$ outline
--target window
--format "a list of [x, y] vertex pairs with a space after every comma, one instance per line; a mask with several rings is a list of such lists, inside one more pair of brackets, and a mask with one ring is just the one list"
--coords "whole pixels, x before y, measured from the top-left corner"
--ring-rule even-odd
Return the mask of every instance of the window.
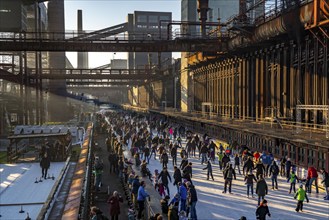
[[[274, 148], [274, 153], [275, 155], [279, 155], [280, 153], [280, 146], [279, 145], [275, 145]], [[273, 152], [272, 151], [272, 153], [273, 153]]]
[[160, 19], [158, 20], [162, 21], [160, 20], [165, 21], [163, 20], [167, 21], [170, 20], [170, 17], [168, 16], [160, 16]]
[[147, 16], [145, 15], [139, 15], [137, 18], [137, 22], [142, 22], [146, 23], [147, 21]]
[[297, 160], [296, 159], [296, 146], [292, 145], [290, 147], [290, 155], [289, 156], [292, 160], [293, 161]]
[[308, 152], [308, 157], [307, 162], [308, 160], [308, 166], [313, 166], [314, 164], [314, 157], [315, 155], [314, 150], [309, 149]]
[[282, 157], [287, 156], [288, 152], [288, 148], [286, 144], [283, 144], [282, 147], [282, 156], [281, 154]]
[[149, 18], [149, 23], [154, 23], [158, 24], [159, 20], [158, 22], [158, 16], [150, 15]]
[[267, 153], [272, 153], [273, 152], [272, 148], [273, 150], [273, 141], [271, 140], [268, 141], [267, 149]]
[[303, 148], [299, 148], [298, 151], [298, 161], [301, 165], [304, 161], [305, 149]]
[[326, 168], [326, 154], [320, 151], [318, 153], [318, 168]]

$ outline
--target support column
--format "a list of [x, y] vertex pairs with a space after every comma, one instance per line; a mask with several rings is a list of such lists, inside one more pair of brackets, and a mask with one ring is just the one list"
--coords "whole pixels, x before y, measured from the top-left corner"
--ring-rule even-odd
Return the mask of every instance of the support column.
[[238, 111], [239, 119], [243, 118], [242, 117], [242, 115], [243, 107], [242, 109], [243, 103], [243, 91], [242, 86], [243, 88], [243, 76], [242, 72], [243, 70], [242, 65], [243, 67], [243, 58], [240, 58], [239, 61], [238, 80], [239, 81], [238, 84], [238, 90], [239, 102], [239, 106], [238, 108], [239, 112]]
[[[329, 78], [328, 59], [328, 47], [325, 47], [323, 48], [324, 52], [324, 56], [323, 61], [324, 59], [323, 69], [322, 74], [323, 72], [323, 90], [322, 88], [323, 94], [323, 104], [325, 105], [329, 105], [329, 92], [328, 90]], [[326, 38], [324, 40], [326, 46], [328, 43], [328, 39]], [[328, 159], [327, 161], [329, 161]]]
[[259, 66], [260, 60], [259, 55], [256, 55], [255, 73], [255, 109], [256, 107], [255, 111], [256, 115], [255, 114], [256, 121], [258, 121], [260, 114], [260, 87], [261, 83], [260, 80], [260, 75]]
[[230, 81], [230, 85], [229, 89], [230, 93], [230, 107], [229, 105], [230, 118], [233, 118], [234, 116], [234, 73], [235, 69], [234, 64], [234, 60], [231, 60], [231, 66]]
[[[294, 59], [296, 51], [296, 50], [293, 44], [292, 46], [291, 44], [290, 49], [289, 57], [290, 59], [290, 80], [289, 84], [290, 96], [289, 95], [290, 99], [289, 104], [290, 109], [292, 109], [296, 107], [296, 100], [297, 100], [295, 91], [296, 79], [296, 72], [294, 66]], [[291, 110], [291, 113], [293, 113], [293, 110]]]
[[284, 47], [283, 51], [282, 68], [282, 101], [283, 117], [287, 117], [287, 101], [288, 92], [287, 88], [288, 76], [288, 61], [289, 57], [287, 55], [287, 47]]
[[[318, 81], [319, 81], [318, 62], [318, 58], [319, 44], [317, 39], [314, 39], [314, 43], [313, 44], [314, 48], [314, 52], [313, 65], [314, 63], [313, 70], [313, 91], [313, 95], [314, 93], [313, 100], [313, 105], [319, 105], [318, 100], [318, 95], [321, 90], [319, 90], [319, 86]], [[314, 110], [313, 115], [314, 118], [313, 125], [315, 129], [317, 127], [318, 119], [317, 115], [318, 111], [316, 110]]]
[[271, 69], [270, 74], [270, 86], [271, 102], [271, 106], [272, 108], [276, 107], [275, 92], [275, 51], [271, 51], [271, 57], [270, 66], [271, 64], [270, 71]]
[[250, 84], [250, 71], [251, 73], [250, 66], [250, 54], [248, 54], [248, 59], [246, 59], [245, 68], [246, 77], [245, 78], [245, 86], [246, 100], [245, 111], [245, 115], [246, 117], [250, 117], [249, 106], [250, 108], [250, 88], [249, 90]]
[[279, 49], [276, 49], [277, 53], [276, 64], [276, 83], [276, 103], [278, 111], [282, 114], [282, 104], [281, 106], [282, 100], [282, 90], [281, 73], [282, 75], [281, 67], [282, 69], [281, 62], [281, 48], [277, 48]]
[[266, 73], [265, 69], [265, 65], [264, 65], [266, 57], [264, 53], [263, 52], [260, 54], [260, 58], [259, 75], [259, 83], [260, 89], [259, 87], [260, 93], [260, 112], [260, 117], [262, 121], [264, 117], [265, 99], [265, 93], [266, 91], [264, 90], [265, 78], [265, 73]]
[[246, 92], [247, 92], [246, 89], [246, 58], [243, 58], [242, 65], [242, 98], [243, 96], [242, 105], [242, 110], [241, 115], [242, 113], [242, 119], [245, 119], [246, 113], [246, 103], [247, 105], [246, 100], [247, 95]]

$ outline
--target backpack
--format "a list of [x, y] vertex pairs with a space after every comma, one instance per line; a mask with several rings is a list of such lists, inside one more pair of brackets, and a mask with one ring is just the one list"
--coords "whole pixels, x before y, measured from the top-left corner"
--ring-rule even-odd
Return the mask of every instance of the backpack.
[[272, 174], [274, 175], [278, 175], [279, 173], [279, 169], [277, 165], [274, 165], [272, 168]]

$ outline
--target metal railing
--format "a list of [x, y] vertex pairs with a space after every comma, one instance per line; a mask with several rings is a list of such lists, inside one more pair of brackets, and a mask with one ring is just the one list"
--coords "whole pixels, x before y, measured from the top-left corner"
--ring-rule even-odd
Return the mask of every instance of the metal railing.
[[93, 131], [93, 123], [89, 138], [88, 150], [88, 154], [86, 162], [86, 170], [84, 180], [84, 184], [82, 190], [81, 203], [81, 207], [79, 213], [80, 219], [87, 219], [89, 218], [90, 208], [90, 191], [92, 172], [92, 165], [93, 167], [92, 161], [93, 163], [92, 156], [92, 149]]

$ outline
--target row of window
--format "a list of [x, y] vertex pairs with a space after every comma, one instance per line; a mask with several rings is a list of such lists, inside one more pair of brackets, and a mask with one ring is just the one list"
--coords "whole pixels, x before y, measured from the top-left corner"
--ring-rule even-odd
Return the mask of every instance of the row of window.
[[160, 16], [156, 15], [138, 15], [137, 18], [137, 22], [142, 23], [154, 23], [158, 24], [160, 20], [161, 21], [169, 21], [170, 19], [170, 17], [169, 16], [165, 16], [161, 15]]

